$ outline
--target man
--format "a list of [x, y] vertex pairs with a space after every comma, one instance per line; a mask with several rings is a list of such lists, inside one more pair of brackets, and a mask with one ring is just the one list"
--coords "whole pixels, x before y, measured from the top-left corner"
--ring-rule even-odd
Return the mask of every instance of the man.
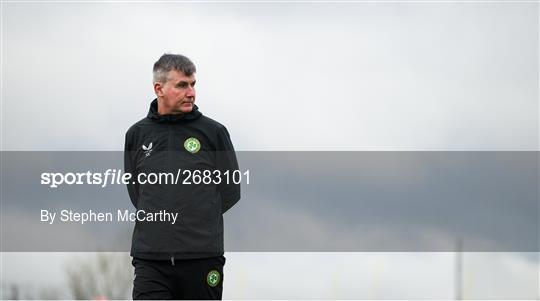
[[[224, 172], [238, 170], [238, 165], [227, 129], [219, 123], [203, 115], [195, 104], [195, 66], [185, 55], [165, 54], [154, 64], [153, 73], [154, 90], [157, 98], [152, 101], [147, 117], [132, 125], [126, 133], [124, 157], [125, 171], [132, 174], [131, 183], [127, 185], [129, 196], [138, 212], [142, 210], [147, 213], [179, 214], [176, 222], [168, 219], [149, 221], [136, 221], [132, 241], [131, 254], [135, 271], [133, 299], [222, 299], [224, 261], [223, 248], [223, 214], [240, 199], [240, 186], [223, 177]], [[139, 174], [168, 173], [179, 176], [179, 181], [164, 183], [149, 184], [139, 180]], [[205, 181], [201, 181], [202, 175], [206, 176]], [[197, 171], [201, 177], [196, 178]]]

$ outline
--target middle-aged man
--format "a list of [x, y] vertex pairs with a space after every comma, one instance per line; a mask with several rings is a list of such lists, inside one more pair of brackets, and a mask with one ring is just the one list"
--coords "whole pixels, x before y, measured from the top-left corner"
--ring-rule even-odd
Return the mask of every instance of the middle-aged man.
[[[240, 199], [240, 186], [227, 178], [223, 174], [239, 169], [227, 128], [219, 123], [203, 115], [195, 104], [195, 66], [185, 55], [165, 54], [154, 64], [153, 73], [154, 90], [157, 98], [152, 101], [147, 117], [132, 125], [126, 133], [124, 157], [125, 171], [132, 174], [132, 179], [128, 187], [129, 196], [137, 211], [143, 214], [155, 213], [153, 220], [137, 220], [134, 228], [131, 251], [135, 273], [133, 299], [221, 299], [223, 287], [223, 268], [225, 261], [223, 246], [223, 214]], [[151, 174], [170, 173], [169, 182], [164, 184], [165, 178], [161, 178], [162, 182], [150, 184]], [[180, 177], [176, 182], [171, 181], [172, 176]], [[169, 218], [177, 213], [177, 220]]]

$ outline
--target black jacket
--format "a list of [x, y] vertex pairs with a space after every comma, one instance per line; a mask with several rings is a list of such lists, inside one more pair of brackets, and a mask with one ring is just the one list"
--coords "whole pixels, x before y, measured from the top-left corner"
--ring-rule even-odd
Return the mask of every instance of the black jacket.
[[[172, 225], [170, 221], [136, 222], [132, 239], [131, 256], [146, 259], [182, 259], [218, 256], [223, 254], [223, 214], [240, 199], [240, 185], [222, 180], [220, 184], [216, 184], [218, 180], [213, 176], [210, 184], [182, 184], [187, 175], [183, 173], [178, 184], [145, 184], [133, 183], [139, 173], [153, 173], [168, 172], [176, 175], [179, 169], [193, 171], [198, 170], [202, 171], [206, 170], [223, 172], [238, 170], [238, 164], [227, 129], [219, 123], [201, 114], [196, 105], [190, 113], [179, 115], [158, 115], [156, 98], [151, 104], [148, 116], [131, 126], [126, 134], [124, 155], [125, 171], [134, 175], [127, 188], [131, 200], [136, 209], [148, 212], [158, 212], [162, 210], [179, 213], [177, 221]], [[199, 141], [200, 148], [194, 147], [190, 153], [185, 143], [191, 137]]]

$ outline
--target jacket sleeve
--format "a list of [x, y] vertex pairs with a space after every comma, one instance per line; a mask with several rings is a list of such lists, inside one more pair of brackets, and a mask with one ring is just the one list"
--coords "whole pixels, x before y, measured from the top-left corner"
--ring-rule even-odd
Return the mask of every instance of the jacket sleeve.
[[137, 208], [137, 205], [139, 197], [139, 185], [136, 180], [137, 175], [135, 159], [135, 153], [136, 153], [133, 149], [133, 145], [132, 136], [129, 130], [126, 134], [125, 144], [124, 151], [124, 171], [131, 174], [131, 177], [127, 185], [128, 194], [134, 207]]
[[[222, 213], [224, 213], [236, 204], [240, 198], [240, 183], [236, 184], [232, 181], [234, 171], [239, 170], [239, 168], [235, 152], [227, 129], [224, 127], [219, 130], [216, 157], [217, 162], [216, 163], [217, 167], [221, 172], [222, 176], [222, 180], [218, 188], [221, 195], [222, 203]], [[225, 175], [223, 176], [226, 171], [229, 171], [229, 183], [227, 183]]]

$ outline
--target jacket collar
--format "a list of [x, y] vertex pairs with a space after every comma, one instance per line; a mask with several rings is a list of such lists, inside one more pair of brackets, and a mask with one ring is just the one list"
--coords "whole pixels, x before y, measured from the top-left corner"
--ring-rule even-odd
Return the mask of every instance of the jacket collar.
[[200, 117], [202, 114], [198, 109], [198, 107], [194, 104], [191, 112], [184, 114], [168, 114], [160, 115], [158, 112], [158, 107], [157, 98], [151, 102], [149, 111], [147, 117], [148, 118], [157, 122], [172, 122], [187, 121], [194, 120]]

